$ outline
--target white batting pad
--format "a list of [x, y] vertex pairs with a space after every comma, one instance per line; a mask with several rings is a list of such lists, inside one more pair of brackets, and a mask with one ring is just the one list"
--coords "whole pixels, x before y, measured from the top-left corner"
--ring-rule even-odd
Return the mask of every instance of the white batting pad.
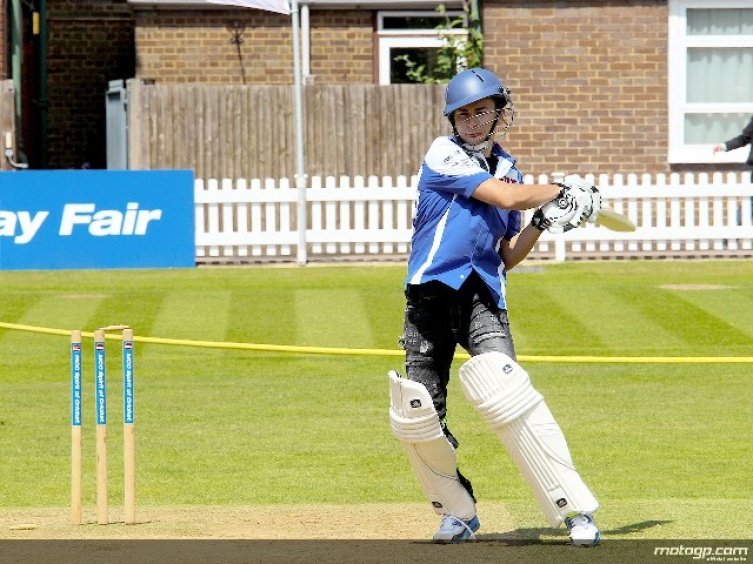
[[575, 469], [564, 435], [542, 397], [533, 387], [526, 371], [507, 355], [499, 352], [491, 352], [475, 356], [460, 367], [460, 381], [466, 397], [473, 406], [479, 410], [505, 446], [533, 492], [550, 525], [554, 527], [559, 526], [571, 512], [592, 514], [598, 507], [598, 503]]
[[389, 409], [392, 432], [405, 448], [412, 467], [416, 474], [423, 489], [437, 513], [451, 515], [463, 519], [471, 519], [476, 513], [474, 501], [460, 482], [457, 471], [457, 459], [455, 450], [444, 434], [439, 419], [428, 391], [422, 384], [402, 378], [393, 371], [389, 371], [391, 408]]

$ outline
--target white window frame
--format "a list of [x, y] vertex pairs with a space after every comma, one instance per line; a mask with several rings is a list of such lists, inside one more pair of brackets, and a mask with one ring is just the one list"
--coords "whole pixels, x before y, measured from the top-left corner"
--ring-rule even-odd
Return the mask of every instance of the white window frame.
[[[753, 114], [753, 103], [700, 104], [687, 102], [687, 50], [691, 47], [716, 46], [733, 47], [753, 47], [753, 37], [719, 36], [686, 36], [686, 18], [688, 9], [753, 8], [753, 0], [669, 0], [668, 51], [668, 102], [669, 122], [668, 163], [731, 163], [744, 162], [747, 155], [747, 147], [729, 152], [712, 154], [713, 144], [703, 145], [685, 145], [685, 113], [704, 111]], [[741, 131], [747, 122], [740, 124]]]
[[[391, 63], [390, 50], [397, 47], [420, 48], [442, 48], [443, 42], [438, 31], [434, 29], [384, 29], [384, 17], [413, 17], [430, 16], [435, 17], [439, 14], [435, 11], [379, 11], [377, 17], [378, 65], [379, 85], [391, 85]], [[449, 10], [445, 14], [451, 19], [464, 15], [463, 11]], [[441, 33], [463, 35], [467, 33], [466, 29], [458, 29]]]

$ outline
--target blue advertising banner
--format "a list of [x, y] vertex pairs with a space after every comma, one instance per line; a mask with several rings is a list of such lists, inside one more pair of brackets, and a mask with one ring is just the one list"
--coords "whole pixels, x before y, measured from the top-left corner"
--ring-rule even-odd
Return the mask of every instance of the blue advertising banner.
[[188, 170], [121, 171], [90, 170], [0, 172], [0, 270], [95, 269], [193, 267], [195, 263], [193, 172]]

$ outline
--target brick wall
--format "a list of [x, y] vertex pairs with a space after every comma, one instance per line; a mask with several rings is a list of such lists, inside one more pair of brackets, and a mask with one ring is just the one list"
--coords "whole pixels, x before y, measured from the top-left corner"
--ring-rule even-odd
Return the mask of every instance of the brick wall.
[[[667, 4], [662, 0], [487, 0], [482, 4], [485, 39], [485, 65], [501, 75], [512, 90], [517, 110], [516, 122], [504, 144], [520, 161], [521, 167], [528, 172], [547, 173], [555, 169], [573, 173], [670, 172], [666, 159], [667, 131]], [[164, 82], [197, 82], [215, 84], [242, 84], [244, 72], [246, 83], [290, 84], [292, 80], [293, 54], [290, 18], [254, 10], [225, 10], [217, 11], [136, 11], [137, 76]], [[374, 12], [363, 10], [311, 10], [311, 72], [317, 84], [373, 83], [375, 70]], [[226, 26], [235, 18], [246, 25], [240, 59]]]
[[132, 77], [134, 72], [133, 26], [130, 8], [124, 0], [57, 0], [48, 4], [48, 97], [49, 101], [48, 134], [49, 168], [78, 168], [87, 163], [94, 168], [104, 168], [106, 163], [105, 98], [108, 81]]
[[[135, 40], [137, 56], [136, 77], [166, 83], [241, 84], [251, 84], [258, 83], [281, 84], [288, 83], [293, 74], [288, 68], [292, 68], [292, 43], [290, 29], [290, 18], [256, 10], [203, 11], [135, 11]], [[236, 21], [246, 26], [240, 38], [243, 42], [239, 45], [233, 44], [228, 26]]]
[[[537, 174], [560, 170], [572, 173], [662, 173], [691, 170], [715, 170], [708, 165], [670, 167], [667, 163], [667, 0], [484, 0], [485, 65], [501, 75], [512, 91], [517, 110], [516, 121], [504, 143], [524, 171]], [[88, 161], [93, 166], [105, 166], [104, 92], [109, 79], [133, 76], [165, 83], [246, 84], [292, 84], [293, 60], [291, 18], [257, 10], [133, 10], [122, 0], [58, 0], [50, 3], [50, 165], [56, 167], [76, 167]], [[320, 10], [310, 9], [311, 71], [316, 84], [345, 84], [374, 83], [375, 72], [374, 12], [367, 10]], [[228, 26], [235, 20], [245, 25], [240, 46], [232, 43]]]
[[514, 126], [504, 144], [517, 157], [523, 170], [538, 174], [560, 169], [569, 173], [665, 173], [670, 171], [667, 161], [668, 121], [667, 98], [667, 4], [660, 0], [597, 0], [564, 2], [553, 0], [485, 0], [484, 5], [485, 65], [499, 74], [512, 92], [517, 112]]
[[374, 23], [374, 11], [320, 11], [312, 10], [310, 19], [311, 27], [311, 72], [317, 84], [374, 83], [373, 65], [375, 60]]
[[[249, 84], [291, 84], [293, 80], [293, 51], [291, 17], [257, 10], [172, 10], [174, 11], [135, 11], [136, 30], [137, 77], [156, 80], [161, 83]], [[318, 84], [372, 83], [373, 42], [372, 37], [372, 11], [310, 10], [311, 70]], [[230, 28], [235, 21], [244, 26], [240, 46], [233, 43]]]

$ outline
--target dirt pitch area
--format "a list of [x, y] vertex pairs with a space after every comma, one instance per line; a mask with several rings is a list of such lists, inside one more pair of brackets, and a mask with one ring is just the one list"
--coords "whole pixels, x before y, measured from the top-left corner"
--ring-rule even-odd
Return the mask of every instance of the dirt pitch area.
[[[430, 538], [438, 525], [440, 519], [424, 504], [369, 504], [363, 505], [295, 505], [235, 507], [213, 507], [137, 508], [137, 525], [124, 525], [122, 507], [110, 507], [110, 525], [96, 525], [96, 511], [94, 507], [84, 508], [82, 526], [70, 525], [70, 509], [0, 509], [0, 538], [11, 539], [265, 539], [273, 540], [308, 539], [415, 539]], [[484, 506], [483, 514], [493, 531], [508, 531], [512, 526], [511, 521], [503, 506]]]
[[110, 525], [97, 525], [95, 507], [85, 507], [83, 525], [71, 525], [69, 508], [19, 509], [0, 508], [0, 563], [5, 564], [86, 564], [100, 562], [111, 564], [238, 564], [242, 563], [285, 564], [294, 563], [359, 564], [404, 563], [427, 564], [491, 562], [539, 562], [530, 549], [548, 548], [548, 558], [563, 548], [573, 552], [581, 552], [567, 545], [565, 533], [542, 529], [548, 537], [535, 540], [522, 540], [503, 504], [483, 504], [478, 507], [483, 526], [476, 543], [450, 546], [433, 545], [429, 540], [440, 520], [425, 504], [368, 504], [364, 505], [309, 505], [254, 507], [137, 507], [137, 525], [124, 525], [122, 508], [110, 507]]

